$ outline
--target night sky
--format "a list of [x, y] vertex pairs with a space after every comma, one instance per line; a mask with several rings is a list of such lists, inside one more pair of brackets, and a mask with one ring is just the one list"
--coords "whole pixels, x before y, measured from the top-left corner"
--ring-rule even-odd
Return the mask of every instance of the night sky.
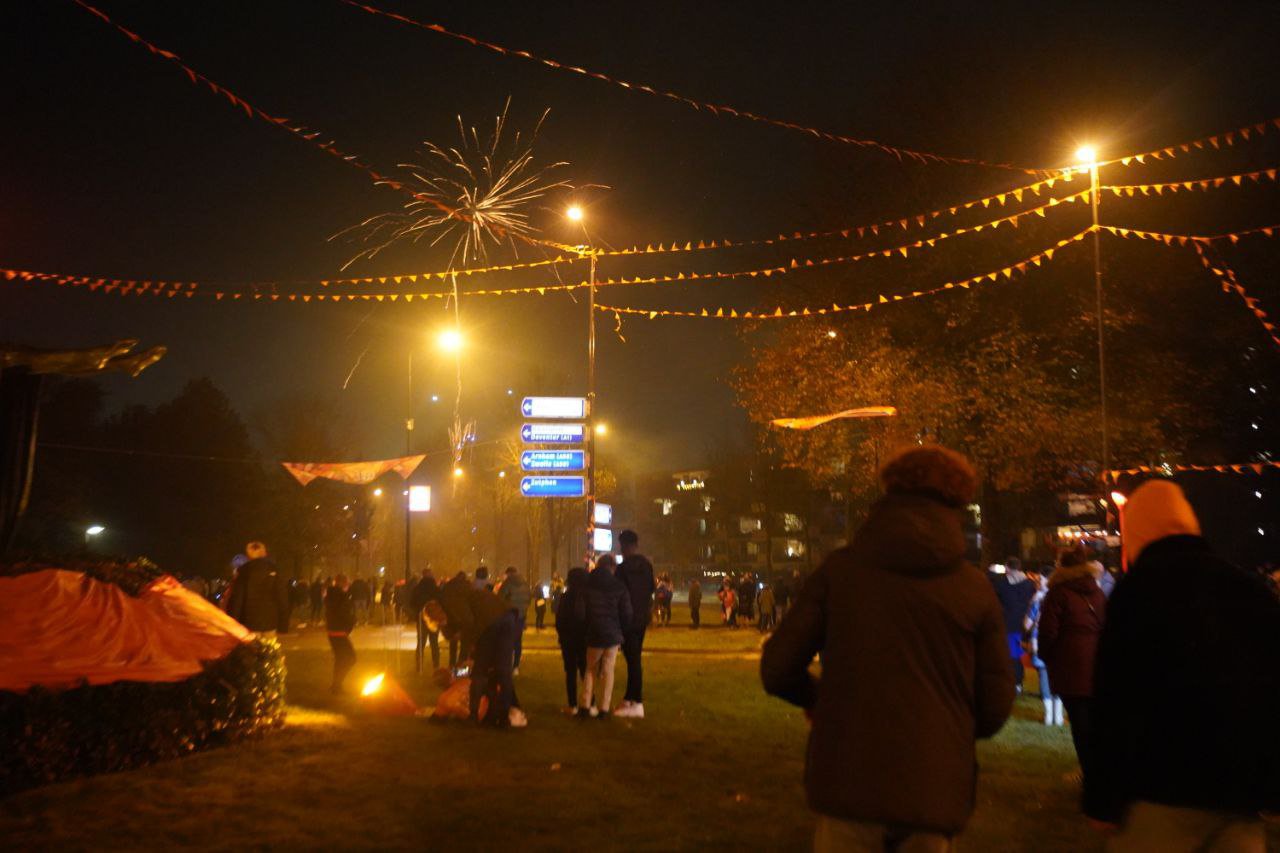
[[[438, 4], [387, 1], [378, 5], [489, 40], [706, 100], [909, 148], [1041, 167], [1065, 165], [1079, 142], [1094, 141], [1106, 156], [1171, 144], [1280, 115], [1279, 4], [785, 3], [752, 13], [744, 3], [620, 4], [584, 3]], [[421, 139], [452, 142], [459, 112], [469, 124], [489, 121], [510, 95], [513, 126], [526, 127], [550, 109], [537, 149], [543, 161], [569, 160], [564, 177], [610, 188], [585, 194], [592, 237], [612, 246], [825, 229], [901, 215], [1028, 182], [1027, 175], [997, 169], [905, 164], [882, 154], [727, 117], [717, 117], [394, 23], [329, 0], [221, 3], [101, 1], [104, 12], [265, 109], [319, 129], [385, 170], [414, 157]], [[0, 7], [3, 122], [0, 164], [0, 266], [110, 277], [229, 281], [332, 277], [357, 248], [325, 238], [401, 199], [290, 135], [233, 109], [68, 0], [43, 0]], [[210, 376], [250, 421], [286, 395], [334, 398], [362, 427], [352, 457], [374, 458], [402, 453], [406, 356], [416, 346], [421, 372], [416, 391], [432, 446], [444, 446], [443, 417], [426, 402], [433, 391], [448, 399], [452, 364], [438, 362], [427, 333], [448, 321], [441, 300], [407, 306], [254, 304], [122, 297], [6, 283], [0, 294], [0, 339], [41, 346], [91, 345], [126, 336], [169, 347], [168, 357], [138, 380], [110, 380], [113, 403], [163, 401], [194, 376]], [[627, 321], [622, 342], [602, 318], [599, 357], [600, 413], [639, 466], [667, 471], [704, 462], [714, 447], [745, 439], [745, 420], [723, 379], [743, 349], [733, 326], [693, 321]], [[578, 392], [585, 369], [585, 306], [564, 296], [463, 299], [468, 405], [475, 411], [502, 410], [504, 394]], [[353, 274], [438, 270], [448, 252], [419, 245], [356, 265]], [[661, 305], [756, 304], [784, 297], [724, 282], [712, 293], [663, 292]], [[556, 209], [536, 216], [548, 238], [577, 242]], [[612, 301], [657, 304], [629, 294], [607, 294]], [[362, 351], [364, 358], [346, 391], [340, 386]], [[497, 422], [480, 420], [480, 439], [492, 438]]]

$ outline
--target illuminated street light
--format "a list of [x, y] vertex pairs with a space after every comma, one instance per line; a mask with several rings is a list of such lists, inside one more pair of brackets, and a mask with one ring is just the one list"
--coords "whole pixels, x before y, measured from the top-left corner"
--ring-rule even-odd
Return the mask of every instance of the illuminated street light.
[[608, 433], [608, 429], [607, 424], [601, 422], [594, 425], [594, 431], [595, 435], [599, 436], [603, 436]]
[[85, 529], [86, 536], [97, 536], [105, 532], [105, 527], [101, 525], [92, 525]]
[[381, 497], [383, 493], [382, 488], [378, 487], [373, 490], [373, 495], [376, 497]]
[[453, 469], [453, 477], [462, 477], [464, 473], [463, 467], [458, 466]]
[[566, 216], [572, 221], [577, 222], [581, 222], [584, 217], [584, 211], [580, 206], [575, 204], [569, 207], [566, 212]]
[[838, 335], [835, 330], [828, 330], [826, 334], [829, 339], [835, 339]]
[[1075, 157], [1079, 166], [1090, 167], [1096, 165], [1097, 152], [1094, 146], [1090, 145], [1085, 145], [1078, 148], [1075, 153]]
[[501, 480], [501, 478], [505, 478], [506, 474], [505, 470], [503, 470], [498, 472], [498, 476]]
[[460, 352], [464, 345], [464, 340], [461, 331], [455, 328], [442, 330], [437, 337], [437, 342], [439, 347], [446, 352], [455, 353]]

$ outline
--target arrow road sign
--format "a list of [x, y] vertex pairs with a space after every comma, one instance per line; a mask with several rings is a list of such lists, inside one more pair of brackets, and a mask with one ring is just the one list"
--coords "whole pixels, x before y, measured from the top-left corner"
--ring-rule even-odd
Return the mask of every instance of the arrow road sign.
[[583, 424], [526, 423], [522, 426], [521, 433], [522, 440], [527, 443], [545, 443], [578, 444], [583, 443], [585, 436], [585, 428]]
[[585, 418], [587, 414], [587, 408], [586, 399], [581, 397], [526, 397], [522, 399], [521, 412], [526, 417], [558, 419], [572, 419]]
[[521, 453], [521, 468], [525, 471], [580, 471], [585, 469], [585, 450], [526, 450]]
[[526, 497], [552, 497], [575, 498], [585, 497], [586, 491], [585, 477], [580, 476], [531, 476], [522, 478], [521, 483], [521, 493]]

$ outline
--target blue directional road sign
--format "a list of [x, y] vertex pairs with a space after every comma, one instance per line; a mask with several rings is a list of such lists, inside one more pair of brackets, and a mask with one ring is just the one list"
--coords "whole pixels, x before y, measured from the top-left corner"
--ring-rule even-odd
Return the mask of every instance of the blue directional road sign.
[[550, 497], [578, 498], [586, 496], [586, 485], [585, 478], [581, 476], [532, 476], [521, 478], [521, 493], [526, 497]]
[[526, 450], [521, 453], [521, 467], [523, 471], [580, 471], [585, 469], [585, 450]]
[[525, 397], [522, 401], [521, 411], [524, 417], [558, 419], [578, 419], [587, 417], [587, 403], [585, 398], [579, 397]]
[[521, 433], [522, 440], [527, 443], [580, 444], [584, 442], [585, 436], [585, 426], [580, 423], [566, 424], [546, 423], [526, 423], [522, 426]]

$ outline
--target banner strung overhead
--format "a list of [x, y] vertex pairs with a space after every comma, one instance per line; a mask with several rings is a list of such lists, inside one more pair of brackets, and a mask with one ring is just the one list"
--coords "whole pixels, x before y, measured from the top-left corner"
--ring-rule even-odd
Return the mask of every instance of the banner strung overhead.
[[816, 416], [779, 418], [769, 421], [773, 425], [785, 429], [808, 430], [839, 419], [856, 419], [889, 417], [896, 416], [897, 412], [896, 408], [891, 406], [874, 406], [851, 409], [835, 413]]
[[402, 479], [407, 479], [425, 459], [425, 455], [415, 455], [390, 459], [365, 462], [325, 463], [304, 463], [282, 462], [283, 467], [304, 487], [318, 477], [350, 484], [368, 484], [388, 472], [393, 471], [400, 475]]

